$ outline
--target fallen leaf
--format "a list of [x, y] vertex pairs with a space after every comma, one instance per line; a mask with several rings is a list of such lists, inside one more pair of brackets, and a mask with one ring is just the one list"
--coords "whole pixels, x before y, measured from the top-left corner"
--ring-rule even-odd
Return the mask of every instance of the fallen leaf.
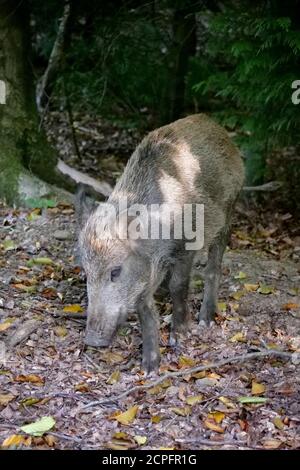
[[89, 385], [83, 382], [75, 385], [75, 390], [80, 392], [85, 393], [90, 392], [90, 388]]
[[14, 395], [10, 393], [6, 394], [0, 394], [0, 405], [5, 406], [15, 398], [15, 395]]
[[205, 418], [204, 424], [207, 428], [215, 432], [222, 433], [224, 433], [224, 429], [213, 421], [214, 420], [206, 419]]
[[258, 287], [259, 289], [259, 284], [246, 284], [248, 283], [244, 284], [244, 287], [247, 292], [252, 292], [257, 291]]
[[7, 239], [3, 241], [2, 244], [5, 252], [8, 251], [9, 251], [13, 250], [17, 248], [17, 246], [16, 246], [14, 241], [10, 239]]
[[192, 406], [203, 401], [203, 395], [194, 395], [196, 396], [192, 396], [186, 397], [186, 400], [185, 400], [187, 404]]
[[139, 408], [136, 404], [135, 406], [134, 406], [130, 408], [126, 411], [115, 416], [114, 417], [113, 419], [115, 419], [119, 422], [124, 425], [128, 425], [132, 423], [135, 420], [137, 412]]
[[61, 326], [57, 326], [55, 329], [55, 331], [56, 335], [60, 337], [64, 337], [68, 334], [68, 330], [65, 327]]
[[30, 268], [31, 267], [34, 265], [50, 265], [54, 264], [54, 261], [49, 258], [45, 257], [37, 257], [39, 258], [34, 258], [28, 261], [27, 264]]
[[225, 302], [219, 302], [218, 301], [217, 306], [218, 311], [222, 312], [226, 312], [227, 306]]
[[245, 336], [243, 332], [239, 332], [237, 333], [233, 336], [231, 337], [229, 341], [232, 342], [245, 342], [247, 341]]
[[136, 435], [135, 437], [134, 435], [134, 439], [140, 446], [146, 444], [147, 440], [147, 437], [145, 436]]
[[20, 404], [27, 407], [30, 406], [34, 405], [41, 402], [44, 399], [32, 397], [29, 397], [22, 400], [21, 400]]
[[64, 312], [73, 313], [79, 313], [83, 312], [84, 309], [78, 304], [73, 304], [71, 305], [65, 306], [63, 309]]
[[285, 304], [284, 304], [282, 308], [285, 310], [289, 310], [296, 309], [300, 308], [300, 304], [294, 303], [287, 303]]
[[247, 277], [246, 273], [245, 273], [241, 271], [237, 274], [239, 275], [234, 276], [235, 279], [237, 279], [241, 280], [247, 278]]
[[258, 290], [258, 291], [260, 294], [264, 294], [266, 295], [274, 293], [275, 289], [275, 288], [271, 286], [263, 285], [261, 284]]
[[264, 384], [256, 383], [258, 382], [253, 381], [252, 383], [252, 387], [251, 391], [252, 395], [260, 395], [264, 393], [266, 389]]
[[55, 436], [50, 435], [46, 435], [45, 437], [44, 435], [44, 440], [49, 447], [54, 447], [56, 443], [56, 439], [57, 440]]
[[20, 375], [16, 376], [14, 380], [17, 382], [28, 382], [33, 383], [37, 385], [43, 385], [44, 383], [44, 379], [41, 377], [34, 374], [29, 374], [31, 375]]
[[277, 429], [282, 430], [284, 428], [284, 424], [280, 418], [279, 417], [275, 417], [273, 420], [273, 423]]
[[190, 406], [187, 406], [183, 407], [173, 407], [172, 406], [171, 411], [180, 416], [186, 417], [187, 416], [191, 414], [191, 410]]
[[151, 417], [151, 422], [155, 424], [159, 423], [161, 421], [162, 417], [158, 415], [155, 415]]
[[196, 362], [196, 361], [191, 358], [183, 356], [180, 356], [178, 362], [179, 367], [182, 368], [192, 367], [195, 366]]
[[282, 442], [276, 439], [268, 439], [263, 442], [263, 447], [266, 449], [275, 449], [279, 448], [282, 443]]
[[242, 296], [243, 297], [245, 295], [245, 291], [239, 291], [235, 292], [231, 294], [230, 293], [230, 297], [235, 299], [236, 300], [240, 300]]
[[267, 398], [262, 397], [244, 396], [245, 397], [240, 397], [237, 399], [240, 403], [245, 404], [262, 404], [266, 402], [267, 402]]
[[30, 424], [22, 426], [20, 429], [27, 434], [34, 436], [41, 436], [45, 433], [51, 430], [55, 425], [55, 420], [50, 416], [46, 416]]
[[236, 408], [236, 406], [229, 398], [222, 396], [220, 398], [219, 396], [219, 401], [224, 404], [229, 408], [234, 408], [232, 409]]
[[101, 358], [103, 361], [110, 365], [113, 365], [118, 364], [124, 361], [125, 358], [120, 354], [121, 353], [106, 351], [108, 352], [102, 353]]
[[31, 439], [23, 435], [15, 434], [6, 438], [2, 443], [2, 447], [7, 447], [18, 446], [22, 444], [27, 446], [31, 444]]
[[6, 322], [0, 323], [0, 332], [6, 331], [12, 324], [12, 322], [8, 320], [4, 321]]
[[212, 419], [213, 420], [218, 424], [220, 424], [223, 420], [225, 418], [225, 414], [222, 412], [218, 411], [214, 411], [208, 414], [208, 419]]
[[120, 369], [119, 371], [118, 369], [114, 371], [107, 380], [106, 383], [110, 385], [112, 385], [116, 383], [120, 380]]

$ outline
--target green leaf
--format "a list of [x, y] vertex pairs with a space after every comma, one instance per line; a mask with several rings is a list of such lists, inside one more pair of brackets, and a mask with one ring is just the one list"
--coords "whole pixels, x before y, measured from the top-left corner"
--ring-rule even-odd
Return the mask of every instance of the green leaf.
[[8, 251], [13, 250], [17, 248], [13, 240], [9, 239], [5, 240], [3, 242], [4, 251]]
[[56, 424], [54, 419], [50, 416], [45, 416], [47, 417], [43, 417], [35, 422], [27, 425], [22, 426], [20, 429], [27, 434], [34, 436], [40, 437], [41, 436], [45, 433], [51, 430], [55, 425]]
[[267, 400], [267, 398], [261, 397], [247, 396], [243, 396], [245, 397], [239, 397], [238, 400], [240, 403], [245, 404], [262, 404], [266, 402]]
[[43, 257], [39, 257], [41, 258], [35, 258], [28, 261], [27, 264], [30, 268], [31, 267], [34, 265], [50, 265], [54, 264], [53, 260], [49, 259], [51, 258]]

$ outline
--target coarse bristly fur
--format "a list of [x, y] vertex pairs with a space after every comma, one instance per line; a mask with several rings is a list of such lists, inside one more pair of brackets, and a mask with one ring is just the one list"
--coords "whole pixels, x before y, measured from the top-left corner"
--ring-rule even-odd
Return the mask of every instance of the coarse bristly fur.
[[[240, 152], [229, 138], [225, 130], [203, 113], [186, 117], [149, 133], [135, 150], [107, 202], [117, 209], [120, 198], [127, 198], [129, 206], [136, 204], [150, 205], [167, 203], [182, 206], [186, 204], [204, 204], [204, 248], [208, 251], [203, 302], [200, 311], [199, 320], [209, 324], [216, 312], [218, 289], [223, 254], [228, 240], [230, 221], [235, 202], [243, 185], [244, 171]], [[143, 365], [147, 372], [157, 368], [160, 360], [159, 353], [157, 318], [154, 305], [153, 296], [166, 274], [170, 275], [169, 287], [173, 305], [173, 318], [170, 339], [171, 344], [176, 343], [176, 332], [185, 327], [188, 317], [188, 311], [186, 302], [190, 273], [195, 252], [186, 251], [184, 241], [175, 239], [140, 240], [122, 239], [117, 236], [112, 237], [112, 223], [106, 211], [106, 204], [102, 204], [86, 219], [79, 238], [82, 261], [87, 277], [88, 303], [88, 318], [85, 343], [96, 346], [105, 346], [109, 344], [118, 325], [127, 318], [128, 313], [136, 311], [140, 317], [143, 340]], [[119, 275], [113, 277], [117, 269]]]

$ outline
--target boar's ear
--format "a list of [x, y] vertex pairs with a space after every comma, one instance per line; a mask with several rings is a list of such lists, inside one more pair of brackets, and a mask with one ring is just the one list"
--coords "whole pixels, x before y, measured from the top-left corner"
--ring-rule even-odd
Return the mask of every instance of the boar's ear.
[[79, 229], [81, 229], [87, 220], [90, 214], [94, 211], [97, 206], [96, 202], [88, 196], [84, 185], [79, 184], [77, 191], [76, 191], [74, 203], [76, 216]]

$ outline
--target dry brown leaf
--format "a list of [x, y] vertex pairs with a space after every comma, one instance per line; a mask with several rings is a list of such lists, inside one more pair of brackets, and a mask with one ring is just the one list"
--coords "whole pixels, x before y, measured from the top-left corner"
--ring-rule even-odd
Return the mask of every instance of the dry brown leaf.
[[182, 407], [173, 407], [172, 406], [171, 411], [180, 416], [186, 417], [187, 416], [191, 414], [191, 410], [190, 406], [186, 406]]
[[90, 390], [89, 385], [83, 382], [75, 385], [75, 390], [83, 393], [87, 393], [91, 391]]
[[277, 429], [282, 430], [284, 428], [284, 424], [280, 418], [279, 417], [275, 417], [273, 420], [273, 423]]
[[268, 439], [263, 442], [263, 447], [266, 449], [275, 449], [279, 448], [282, 443], [280, 440], [274, 439]]
[[0, 405], [5, 406], [15, 398], [15, 395], [14, 395], [10, 393], [6, 394], [0, 394]]
[[119, 371], [118, 369], [114, 371], [107, 380], [106, 383], [110, 385], [112, 385], [116, 383], [120, 380], [120, 369]]
[[252, 387], [251, 391], [252, 395], [260, 395], [264, 393], [266, 389], [264, 384], [258, 383], [254, 381], [252, 383]]
[[224, 433], [224, 429], [213, 421], [214, 420], [209, 419], [205, 419], [204, 424], [207, 428], [215, 432], [222, 433]]
[[102, 360], [107, 363], [107, 364], [112, 365], [118, 364], [124, 361], [124, 358], [120, 353], [107, 351], [101, 355], [101, 360]]
[[43, 385], [44, 383], [44, 378], [34, 374], [31, 374], [27, 375], [20, 375], [16, 376], [14, 380], [17, 382], [28, 382], [33, 383], [37, 385]]
[[254, 284], [246, 283], [245, 282], [244, 287], [247, 292], [252, 292], [257, 291], [258, 287], [259, 289], [259, 284]]
[[151, 417], [151, 422], [155, 424], [159, 423], [161, 421], [162, 417], [158, 415], [155, 415]]
[[300, 308], [300, 304], [289, 302], [291, 303], [288, 303], [284, 304], [282, 308], [285, 310], [289, 310], [296, 309]]

